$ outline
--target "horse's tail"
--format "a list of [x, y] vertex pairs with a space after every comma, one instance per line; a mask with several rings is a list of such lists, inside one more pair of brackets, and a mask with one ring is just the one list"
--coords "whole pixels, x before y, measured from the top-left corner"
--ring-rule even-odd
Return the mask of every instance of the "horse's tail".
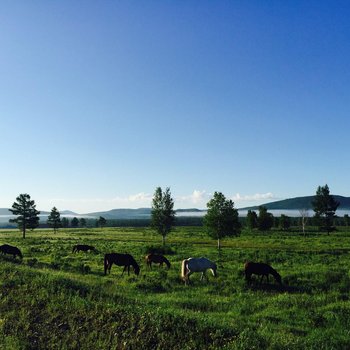
[[106, 276], [108, 265], [108, 254], [105, 254], [104, 261], [104, 273]]
[[184, 259], [182, 262], [181, 275], [182, 279], [185, 279], [187, 267], [188, 261], [188, 259]]
[[18, 248], [18, 254], [21, 259], [23, 259], [23, 256], [20, 250]]

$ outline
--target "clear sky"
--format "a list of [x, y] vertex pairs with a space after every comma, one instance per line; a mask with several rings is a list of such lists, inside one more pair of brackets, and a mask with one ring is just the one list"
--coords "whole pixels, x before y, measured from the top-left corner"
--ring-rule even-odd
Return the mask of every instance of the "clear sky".
[[237, 208], [286, 198], [315, 194], [318, 185], [328, 184], [332, 194], [350, 196], [350, 1], [141, 1], [5, 1], [0, 2], [0, 135], [1, 157], [0, 180], [0, 207], [10, 207], [19, 193], [29, 193], [41, 210], [50, 210], [54, 205], [60, 210], [69, 209], [82, 213], [119, 208], [150, 207], [155, 187], [170, 187], [177, 208], [195, 207], [204, 208], [213, 191], [220, 191], [233, 200]]

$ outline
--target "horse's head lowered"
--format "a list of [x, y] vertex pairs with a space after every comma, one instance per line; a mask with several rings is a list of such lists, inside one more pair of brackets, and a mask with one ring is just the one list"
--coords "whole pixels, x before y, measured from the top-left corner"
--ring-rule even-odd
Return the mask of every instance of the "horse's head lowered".
[[138, 276], [140, 272], [140, 267], [137, 265], [135, 265], [133, 266], [135, 274]]

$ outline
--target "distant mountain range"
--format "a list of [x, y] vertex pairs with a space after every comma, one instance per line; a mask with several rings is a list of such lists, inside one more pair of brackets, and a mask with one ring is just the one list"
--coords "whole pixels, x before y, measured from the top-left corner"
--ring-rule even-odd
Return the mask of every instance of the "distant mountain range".
[[[137, 209], [114, 209], [107, 211], [87, 213], [88, 214], [79, 214], [69, 210], [64, 210], [60, 212], [62, 217], [72, 217], [97, 218], [101, 216], [108, 220], [117, 219], [125, 220], [132, 219], [148, 219], [151, 215], [151, 208], [141, 208]], [[305, 196], [303, 197], [298, 197], [262, 204], [269, 210], [293, 210], [308, 209], [312, 210], [312, 202], [315, 196]], [[189, 217], [194, 216], [203, 216], [206, 212], [206, 210], [193, 208], [189, 209], [176, 209], [177, 216], [185, 216]], [[340, 210], [350, 210], [350, 197], [346, 197], [337, 195], [332, 195], [340, 204], [338, 208]], [[6, 208], [0, 208], [0, 224], [8, 223], [8, 220], [12, 217], [12, 213]], [[239, 208], [239, 211], [244, 212], [247, 210], [258, 210], [259, 206], [250, 206], [252, 207]], [[47, 216], [50, 214], [46, 211], [41, 211], [40, 217], [45, 221]]]
[[[262, 205], [269, 210], [293, 210], [308, 209], [312, 209], [312, 202], [316, 196], [305, 196], [303, 197], [299, 197], [288, 199], [267, 203]], [[350, 210], [350, 197], [346, 197], [337, 195], [333, 195], [334, 199], [340, 203], [338, 209], [343, 210]], [[260, 206], [251, 206], [253, 207], [240, 208], [243, 210], [257, 210]]]
[[[113, 209], [108, 211], [96, 212], [81, 214], [68, 210], [60, 211], [61, 217], [66, 217], [70, 218], [74, 217], [81, 218], [81, 217], [95, 219], [93, 218], [98, 218], [101, 216], [108, 220], [117, 219], [123, 220], [138, 219], [149, 219], [151, 215], [151, 208], [141, 208], [137, 209]], [[176, 210], [177, 216], [202, 216], [207, 211], [198, 209], [192, 208], [190, 209], [180, 209]], [[12, 217], [12, 213], [6, 208], [0, 208], [0, 224], [8, 223], [9, 219]], [[44, 211], [40, 211], [40, 215], [41, 219], [45, 221], [50, 212]]]

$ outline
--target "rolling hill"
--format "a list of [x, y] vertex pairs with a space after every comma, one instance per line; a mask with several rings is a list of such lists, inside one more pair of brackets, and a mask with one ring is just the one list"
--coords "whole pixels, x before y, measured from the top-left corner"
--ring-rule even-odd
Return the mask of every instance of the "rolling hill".
[[[312, 209], [312, 202], [315, 196], [306, 196], [302, 197], [298, 197], [263, 204], [268, 210], [291, 210], [308, 209]], [[345, 210], [350, 209], [350, 197], [346, 197], [337, 195], [333, 195], [334, 199], [340, 203], [338, 209]], [[257, 210], [259, 206], [251, 206], [253, 207], [239, 208], [245, 210]]]

